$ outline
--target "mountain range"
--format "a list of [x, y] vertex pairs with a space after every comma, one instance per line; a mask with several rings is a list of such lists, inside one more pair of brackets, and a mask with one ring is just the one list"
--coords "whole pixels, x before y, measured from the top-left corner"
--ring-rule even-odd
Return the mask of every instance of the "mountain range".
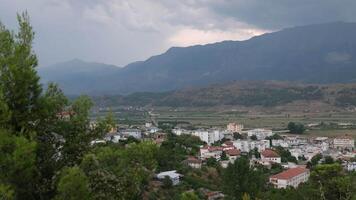
[[88, 94], [93, 95], [110, 94], [128, 94], [136, 92], [161, 92], [190, 87], [197, 87], [237, 80], [265, 80], [296, 81], [310, 83], [347, 83], [356, 81], [356, 23], [334, 22], [335, 23], [319, 24], [289, 28], [255, 37], [244, 41], [227, 41], [211, 44], [186, 47], [172, 47], [164, 53], [150, 58], [144, 61], [136, 62], [121, 68], [116, 66], [97, 63], [89, 63], [78, 60], [74, 60], [57, 64], [53, 66], [41, 67], [38, 70], [44, 84], [50, 81], [57, 82], [66, 94]]

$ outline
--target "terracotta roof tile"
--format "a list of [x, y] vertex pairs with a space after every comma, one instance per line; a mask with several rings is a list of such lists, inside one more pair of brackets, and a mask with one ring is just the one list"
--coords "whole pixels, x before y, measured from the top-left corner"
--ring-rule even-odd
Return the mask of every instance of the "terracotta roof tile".
[[280, 157], [274, 150], [270, 149], [265, 149], [261, 154], [265, 157]]
[[295, 168], [292, 168], [275, 175], [274, 175], [269, 178], [273, 178], [286, 180], [290, 179], [296, 176], [305, 172], [309, 171], [310, 170], [305, 168], [299, 167]]
[[236, 156], [240, 155], [241, 152], [237, 149], [229, 149], [231, 150], [227, 150], [226, 153], [227, 154], [230, 156]]

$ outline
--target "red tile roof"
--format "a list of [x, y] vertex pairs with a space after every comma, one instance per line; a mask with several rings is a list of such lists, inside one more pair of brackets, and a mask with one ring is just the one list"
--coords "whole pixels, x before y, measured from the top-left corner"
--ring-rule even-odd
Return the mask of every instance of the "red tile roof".
[[240, 155], [240, 151], [237, 149], [229, 149], [231, 150], [227, 150], [226, 153], [227, 155], [232, 156], [236, 156]]
[[265, 157], [280, 157], [274, 150], [270, 149], [266, 149], [260, 154], [263, 155]]
[[278, 179], [288, 180], [305, 172], [309, 171], [310, 170], [305, 168], [299, 167], [295, 168], [291, 168], [278, 174], [274, 175], [269, 178], [273, 178]]
[[201, 163], [202, 161], [192, 156], [191, 156], [187, 158], [187, 162], [190, 163]]

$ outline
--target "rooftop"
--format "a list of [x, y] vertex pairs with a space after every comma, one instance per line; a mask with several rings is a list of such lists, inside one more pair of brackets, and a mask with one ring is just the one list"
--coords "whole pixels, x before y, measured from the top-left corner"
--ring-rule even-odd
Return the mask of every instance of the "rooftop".
[[270, 149], [266, 149], [260, 154], [263, 155], [265, 157], [280, 157], [274, 150]]
[[227, 150], [226, 153], [227, 155], [232, 156], [236, 156], [240, 155], [241, 152], [237, 149], [229, 149], [231, 150]]
[[299, 167], [295, 167], [297, 168], [291, 168], [278, 174], [272, 176], [269, 178], [273, 178], [286, 180], [290, 179], [303, 173], [308, 171], [310, 170], [305, 168]]

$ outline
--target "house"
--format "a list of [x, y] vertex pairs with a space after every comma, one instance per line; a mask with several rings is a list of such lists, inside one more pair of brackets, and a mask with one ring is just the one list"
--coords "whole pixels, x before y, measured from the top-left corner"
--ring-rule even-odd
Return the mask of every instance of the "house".
[[240, 150], [236, 149], [230, 149], [225, 151], [226, 155], [231, 163], [234, 163], [236, 159], [240, 157], [241, 153]]
[[282, 139], [272, 139], [272, 146], [280, 146], [284, 148], [288, 148], [289, 146], [287, 142]]
[[227, 131], [235, 133], [233, 132], [236, 132], [238, 133], [242, 132], [243, 128], [244, 128], [243, 124], [234, 123], [231, 123], [227, 124]]
[[301, 183], [305, 182], [309, 179], [310, 173], [309, 169], [308, 169], [301, 167], [297, 167], [295, 168], [291, 168], [278, 174], [271, 176], [270, 175], [269, 182], [276, 188], [285, 188], [289, 186], [296, 188]]
[[223, 147], [223, 151], [226, 151], [232, 149], [236, 149], [236, 147], [234, 146], [232, 141], [228, 141], [224, 142], [221, 146]]
[[200, 169], [202, 165], [202, 161], [201, 160], [196, 158], [192, 156], [188, 157], [185, 161], [186, 164], [192, 168], [199, 169]]
[[119, 131], [122, 136], [127, 138], [131, 136], [132, 137], [137, 138], [135, 139], [140, 139], [142, 138], [142, 134], [141, 130], [137, 129], [123, 129]]
[[346, 162], [344, 165], [345, 169], [348, 171], [356, 171], [356, 162], [354, 162], [348, 161], [350, 162]]
[[120, 142], [118, 141], [122, 139], [121, 135], [117, 132], [109, 132], [111, 133], [107, 133], [104, 139], [106, 141], [110, 141], [116, 143]]
[[346, 149], [353, 150], [354, 148], [354, 143], [355, 143], [354, 139], [350, 136], [349, 136], [345, 135], [347, 136], [342, 136], [334, 138], [333, 141], [333, 147], [337, 149]]
[[203, 146], [205, 147], [200, 148], [200, 158], [203, 160], [210, 158], [215, 158], [216, 160], [220, 160], [223, 149], [223, 147], [207, 146]]
[[183, 176], [175, 171], [177, 170], [174, 170], [170, 171], [162, 172], [156, 175], [157, 178], [161, 180], [162, 180], [166, 177], [170, 177], [169, 178], [172, 182], [173, 185], [178, 185], [180, 181], [180, 177], [181, 177]]
[[253, 135], [257, 137], [258, 140], [266, 139], [265, 138], [273, 135], [272, 130], [264, 129], [251, 129], [253, 130], [249, 130], [247, 133], [248, 137], [254, 136]]
[[212, 192], [207, 192], [206, 194], [207, 200], [220, 200], [224, 199], [225, 195], [222, 193], [218, 191], [210, 191]]
[[281, 163], [281, 158], [274, 150], [270, 149], [267, 149], [261, 152], [261, 160], [264, 162], [268, 162]]

